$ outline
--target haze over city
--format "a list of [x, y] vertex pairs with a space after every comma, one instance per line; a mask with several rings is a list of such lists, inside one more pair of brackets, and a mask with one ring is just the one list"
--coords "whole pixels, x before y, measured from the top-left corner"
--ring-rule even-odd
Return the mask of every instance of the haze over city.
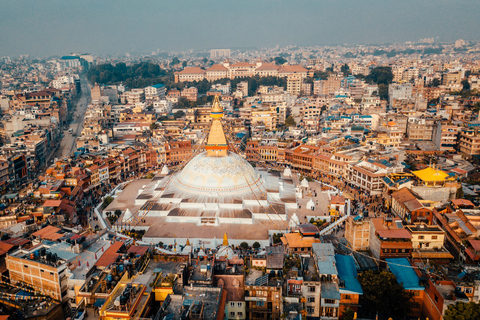
[[0, 320], [141, 320], [480, 320], [480, 37], [479, 0], [289, 0], [188, 0], [166, 1], [82, 0], [0, 1]]
[[15, 56], [26, 54], [36, 57], [59, 55], [72, 52], [91, 52], [97, 54], [147, 53], [158, 49], [162, 51], [221, 48], [244, 48], [301, 45], [373, 44], [412, 41], [427, 37], [439, 37], [441, 41], [452, 41], [459, 38], [467, 40], [479, 40], [480, 21], [478, 17], [478, 1], [472, 0], [451, 1], [447, 0], [403, 1], [368, 0], [361, 1], [351, 0], [334, 1], [320, 0], [313, 1], [307, 0], [294, 1], [280, 0], [247, 0], [233, 1], [229, 0], [127, 1], [120, 0], [94, 1], [90, 0], [76, 1], [47, 0], [43, 1], [2, 1], [0, 3], [0, 56]]

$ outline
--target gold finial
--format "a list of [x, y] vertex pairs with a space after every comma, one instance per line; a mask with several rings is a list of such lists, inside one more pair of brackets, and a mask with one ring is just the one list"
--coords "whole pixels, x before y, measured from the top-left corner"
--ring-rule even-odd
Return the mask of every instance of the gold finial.
[[223, 108], [220, 103], [219, 97], [217, 96], [215, 96], [212, 107], [211, 112], [211, 117], [215, 119], [219, 119], [223, 117]]
[[190, 243], [188, 238], [187, 237], [186, 246], [190, 246]]
[[223, 237], [223, 246], [228, 246], [228, 240], [227, 233], [225, 233]]

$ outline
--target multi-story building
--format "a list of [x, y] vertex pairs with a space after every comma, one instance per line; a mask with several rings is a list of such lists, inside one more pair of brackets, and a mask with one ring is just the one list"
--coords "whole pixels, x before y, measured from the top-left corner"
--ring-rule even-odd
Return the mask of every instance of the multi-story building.
[[460, 134], [459, 147], [459, 151], [462, 153], [470, 155], [479, 155], [480, 153], [480, 136], [478, 130], [474, 129], [464, 129]]
[[345, 226], [345, 237], [351, 247], [353, 251], [365, 251], [369, 249], [370, 229], [370, 221], [366, 220], [361, 216], [357, 216], [355, 217], [351, 216], [347, 218]]
[[[6, 262], [6, 266], [10, 273], [10, 278], [12, 282], [21, 282], [29, 284], [39, 291], [43, 292], [54, 299], [60, 301], [67, 297], [68, 282], [66, 274], [68, 269], [65, 261], [52, 254], [48, 251], [48, 247], [40, 246], [35, 246], [28, 250], [24, 249], [20, 249], [7, 255]], [[45, 228], [40, 231], [49, 231]]]
[[403, 226], [400, 220], [396, 221], [390, 217], [383, 218], [370, 218], [370, 250], [375, 258], [383, 260], [387, 258], [399, 258], [403, 257], [410, 258], [413, 248], [411, 240], [412, 236]]
[[408, 118], [407, 133], [409, 139], [413, 140], [428, 141], [432, 140], [435, 123], [435, 119], [429, 118]]
[[302, 87], [302, 83], [303, 81], [302, 77], [296, 74], [295, 74], [287, 77], [287, 92], [288, 92], [293, 95], [297, 95], [296, 96], [300, 95]]
[[165, 97], [166, 91], [165, 85], [161, 84], [156, 84], [145, 88], [145, 99], [148, 100], [156, 100], [161, 99]]
[[439, 149], [441, 151], [451, 151], [451, 152], [455, 151], [455, 147], [457, 146], [458, 139], [461, 128], [457, 126], [453, 125], [444, 125], [441, 121], [437, 121], [434, 127], [433, 136], [432, 140]]
[[372, 193], [380, 193], [383, 187], [382, 179], [389, 173], [402, 172], [403, 170], [403, 166], [396, 164], [392, 164], [386, 161], [366, 160], [368, 161], [362, 161], [354, 165], [349, 166], [349, 172], [346, 178], [348, 182], [353, 184], [359, 187]]
[[413, 85], [411, 84], [390, 84], [389, 87], [389, 97], [390, 101], [389, 102], [390, 106], [392, 106], [394, 100], [411, 100], [413, 97]]
[[192, 87], [188, 88], [184, 88], [181, 92], [181, 97], [183, 97], [190, 101], [196, 101], [198, 97], [198, 89], [195, 87]]
[[425, 222], [431, 225], [433, 218], [433, 213], [432, 209], [424, 206], [413, 194], [408, 188], [403, 188], [391, 194], [392, 204], [391, 209], [394, 214], [401, 218], [408, 223]]

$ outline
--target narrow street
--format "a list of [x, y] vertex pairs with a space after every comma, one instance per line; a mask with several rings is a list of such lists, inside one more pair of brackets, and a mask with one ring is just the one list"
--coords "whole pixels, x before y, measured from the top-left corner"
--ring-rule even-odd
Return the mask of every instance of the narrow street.
[[80, 76], [81, 85], [82, 89], [81, 96], [77, 102], [76, 109], [73, 115], [73, 120], [69, 127], [73, 131], [70, 133], [68, 129], [63, 131], [64, 136], [61, 141], [60, 145], [55, 154], [57, 158], [63, 159], [71, 155], [71, 153], [75, 150], [75, 146], [76, 138], [80, 136], [83, 128], [84, 118], [87, 107], [90, 100], [90, 88], [86, 80], [85, 76]]

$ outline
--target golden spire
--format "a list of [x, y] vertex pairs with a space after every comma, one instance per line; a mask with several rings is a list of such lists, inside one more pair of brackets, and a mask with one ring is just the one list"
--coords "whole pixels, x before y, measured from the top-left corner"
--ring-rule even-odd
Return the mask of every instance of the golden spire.
[[220, 103], [218, 96], [215, 96], [210, 116], [212, 117], [212, 122], [208, 136], [206, 147], [207, 152], [207, 156], [227, 156], [228, 146], [222, 124], [220, 120], [223, 116], [223, 109]]
[[190, 243], [188, 238], [187, 237], [186, 246], [190, 246]]
[[227, 233], [225, 233], [223, 237], [223, 246], [228, 246], [228, 240]]

